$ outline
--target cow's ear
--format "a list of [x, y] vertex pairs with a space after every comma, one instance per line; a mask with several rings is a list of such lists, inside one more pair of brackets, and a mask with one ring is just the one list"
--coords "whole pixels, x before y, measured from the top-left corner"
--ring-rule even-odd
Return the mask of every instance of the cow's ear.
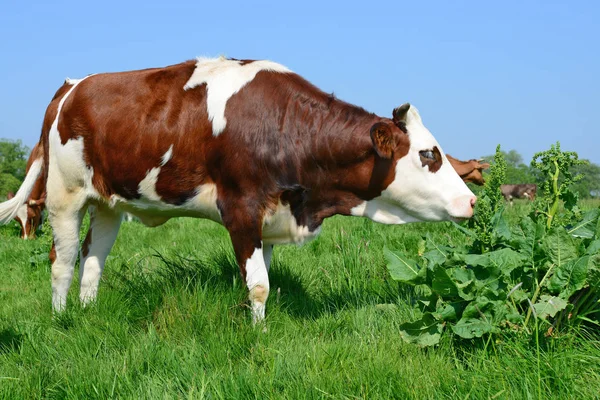
[[484, 170], [490, 168], [490, 164], [489, 163], [485, 163], [481, 164], [481, 162], [478, 167], [478, 169]]
[[408, 112], [410, 108], [410, 103], [406, 103], [395, 109], [393, 111], [393, 120], [396, 125], [400, 127], [401, 125], [405, 125], [407, 122], [407, 118]]
[[377, 153], [380, 157], [388, 159], [392, 158], [393, 153], [398, 143], [398, 138], [395, 136], [391, 126], [383, 122], [376, 122], [372, 127], [370, 131], [370, 135], [375, 149]]

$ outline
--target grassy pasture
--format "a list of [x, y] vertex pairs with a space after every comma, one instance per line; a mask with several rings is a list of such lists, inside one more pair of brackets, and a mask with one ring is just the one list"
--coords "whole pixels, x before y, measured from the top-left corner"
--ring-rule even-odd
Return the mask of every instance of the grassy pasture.
[[[0, 399], [64, 398], [300, 398], [497, 399], [538, 398], [538, 375], [544, 398], [598, 398], [600, 394], [600, 334], [583, 330], [552, 339], [541, 338], [539, 356], [534, 337], [511, 336], [469, 343], [445, 338], [439, 347], [424, 350], [404, 343], [398, 333], [400, 323], [414, 319], [410, 306], [413, 290], [390, 279], [382, 255], [383, 246], [416, 252], [420, 237], [427, 232], [451, 245], [465, 239], [450, 223], [383, 226], [364, 219], [337, 217], [326, 221], [321, 237], [301, 247], [276, 246], [270, 275], [271, 293], [267, 307], [267, 333], [251, 326], [245, 288], [240, 278], [226, 231], [212, 222], [183, 218], [152, 229], [137, 223], [124, 223], [107, 264], [96, 305], [83, 309], [77, 304], [78, 282], [74, 280], [67, 313], [51, 318], [50, 266], [47, 257], [50, 242], [48, 236], [32, 241], [21, 241], [15, 226], [0, 227]], [[507, 211], [513, 221], [526, 211], [527, 205], [519, 201]], [[598, 202], [588, 202], [585, 207], [598, 206]]]

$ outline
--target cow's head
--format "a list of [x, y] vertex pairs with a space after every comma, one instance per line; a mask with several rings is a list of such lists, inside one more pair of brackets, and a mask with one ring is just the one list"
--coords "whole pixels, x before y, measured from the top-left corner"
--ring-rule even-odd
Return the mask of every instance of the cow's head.
[[490, 163], [481, 163], [481, 160], [477, 160], [473, 159], [466, 161], [462, 161], [454, 158], [450, 155], [446, 154], [448, 160], [452, 166], [464, 182], [470, 182], [481, 186], [485, 184], [485, 181], [482, 170], [490, 168]]
[[459, 220], [472, 217], [476, 198], [461, 179], [448, 161], [440, 146], [430, 132], [423, 124], [417, 109], [407, 103], [393, 111], [393, 120], [388, 123], [384, 121], [376, 123], [371, 129], [371, 138], [378, 158], [394, 162], [394, 178], [381, 193], [381, 195], [354, 208], [351, 212], [355, 215], [367, 216], [376, 221], [394, 224], [410, 222], [425, 221]]
[[21, 238], [26, 239], [35, 238], [37, 229], [38, 229], [42, 222], [42, 212], [44, 205], [44, 199], [37, 200], [31, 200], [27, 203], [21, 205], [15, 219], [19, 224], [21, 228]]

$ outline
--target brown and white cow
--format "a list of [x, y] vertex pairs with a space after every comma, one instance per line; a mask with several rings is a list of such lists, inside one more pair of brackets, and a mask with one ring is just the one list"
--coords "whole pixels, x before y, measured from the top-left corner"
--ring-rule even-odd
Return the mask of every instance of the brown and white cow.
[[464, 182], [469, 182], [473, 183], [477, 185], [484, 185], [485, 181], [483, 177], [482, 171], [490, 167], [490, 163], [481, 163], [480, 160], [471, 159], [467, 161], [462, 161], [457, 159], [453, 157], [448, 154], [446, 154], [447, 159], [458, 174]]
[[537, 184], [503, 184], [500, 189], [506, 201], [510, 201], [512, 205], [513, 198], [523, 199], [534, 200], [537, 192]]
[[[35, 238], [36, 232], [42, 221], [42, 214], [45, 204], [45, 199], [44, 182], [41, 176], [36, 181], [30, 194], [23, 204], [21, 204], [17, 213], [14, 219], [18, 222], [21, 228], [21, 238], [26, 239]], [[38, 142], [32, 150], [27, 163], [26, 171], [29, 172], [31, 166], [36, 159], [43, 157], [43, 148]], [[13, 198], [15, 194], [9, 193], [7, 197], [9, 200]]]
[[130, 212], [146, 224], [156, 226], [175, 216], [206, 217], [224, 225], [229, 232], [241, 273], [247, 283], [254, 321], [263, 320], [269, 289], [268, 271], [274, 243], [302, 242], [317, 235], [324, 219], [337, 214], [363, 216], [386, 224], [471, 218], [476, 199], [451, 166], [438, 143], [422, 123], [418, 110], [408, 103], [394, 110], [392, 118], [383, 118], [328, 95], [282, 65], [268, 61], [202, 58], [167, 67], [127, 72], [97, 74], [78, 80], [68, 80], [58, 91], [47, 109], [42, 128], [43, 157], [36, 159], [14, 201], [0, 204], [0, 220], [12, 217], [21, 201], [28, 196], [44, 164], [47, 195], [46, 204], [54, 234], [54, 246], [51, 252], [52, 268], [53, 310], [63, 310], [77, 259], [81, 221], [88, 204], [95, 207], [80, 266], [80, 299], [84, 304], [95, 299], [104, 262], [116, 238], [123, 212]]

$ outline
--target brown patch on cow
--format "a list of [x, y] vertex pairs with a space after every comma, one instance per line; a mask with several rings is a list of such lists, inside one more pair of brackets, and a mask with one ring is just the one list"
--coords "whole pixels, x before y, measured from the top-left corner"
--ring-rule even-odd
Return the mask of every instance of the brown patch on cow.
[[[429, 172], [436, 173], [441, 167], [443, 162], [441, 153], [436, 145], [432, 150], [424, 150], [419, 152], [421, 162], [423, 167], [428, 166], [429, 168]], [[431, 152], [432, 158], [425, 155], [429, 152]]]
[[[115, 194], [127, 199], [136, 199], [140, 197], [138, 190], [139, 184], [153, 168], [161, 167], [156, 184], [156, 193], [167, 203], [179, 205], [195, 195], [196, 188], [208, 180], [203, 153], [204, 144], [213, 135], [208, 121], [205, 84], [187, 91], [182, 90], [197, 65], [193, 60], [174, 66], [136, 71], [95, 75], [80, 83], [64, 104], [59, 122], [62, 140], [83, 137], [86, 164], [94, 169], [92, 181], [95, 188], [106, 199]], [[161, 168], [162, 156], [173, 146], [171, 159]]]
[[[215, 181], [226, 189], [221, 192], [231, 193], [230, 198], [245, 193], [251, 193], [268, 201], [253, 200], [261, 206], [273, 210], [279, 200], [290, 203], [292, 211], [299, 224], [308, 226], [311, 231], [320, 225], [324, 218], [337, 214], [348, 215], [353, 207], [380, 194], [393, 181], [396, 161], [407, 154], [410, 145], [408, 137], [389, 119], [383, 119], [362, 109], [339, 100], [321, 91], [297, 75], [260, 71], [257, 76], [228, 101], [225, 116], [228, 122], [226, 130], [207, 146], [209, 171], [218, 171]], [[371, 129], [378, 122], [387, 125], [397, 140], [392, 159], [384, 159], [377, 154], [370, 135]], [[220, 208], [226, 207], [226, 201], [222, 201]], [[227, 171], [222, 170], [227, 159]], [[251, 248], [246, 252], [251, 255]]]
[[90, 227], [84, 240], [82, 246], [82, 251], [81, 249], [82, 255], [83, 257], [87, 257], [89, 253], [89, 249], [91, 245], [92, 239], [92, 228]]
[[49, 253], [49, 259], [51, 264], [55, 264], [54, 263], [56, 259], [56, 253], [55, 244], [53, 240], [52, 244], [51, 249]]

